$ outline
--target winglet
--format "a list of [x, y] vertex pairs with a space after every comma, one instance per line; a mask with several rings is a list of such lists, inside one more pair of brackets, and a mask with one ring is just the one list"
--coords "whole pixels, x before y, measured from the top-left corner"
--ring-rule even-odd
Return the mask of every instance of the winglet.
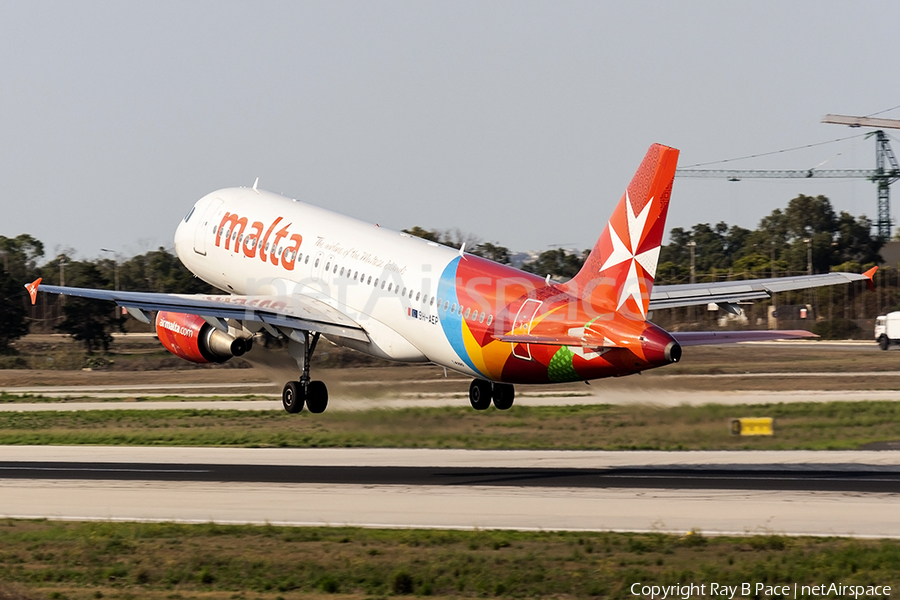
[[24, 286], [28, 290], [31, 300], [32, 305], [36, 304], [36, 300], [38, 288], [43, 278], [38, 278], [33, 282]]
[[874, 281], [873, 277], [878, 268], [879, 267], [875, 266], [863, 273], [863, 276], [867, 278], [867, 285], [870, 290], [874, 291], [875, 286], [874, 285]]

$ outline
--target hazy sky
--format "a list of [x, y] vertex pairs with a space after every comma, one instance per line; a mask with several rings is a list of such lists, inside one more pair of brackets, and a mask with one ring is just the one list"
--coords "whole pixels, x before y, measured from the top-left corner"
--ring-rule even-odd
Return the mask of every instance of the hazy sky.
[[[102, 246], [130, 255], [171, 244], [175, 226], [196, 199], [216, 189], [260, 182], [260, 187], [391, 227], [459, 228], [516, 250], [592, 246], [649, 145], [655, 141], [682, 149], [681, 166], [791, 148], [861, 133], [818, 121], [826, 112], [866, 115], [900, 105], [900, 78], [893, 74], [900, 3], [796, 1], [700, 2], [424, 2], [0, 2], [0, 180], [0, 236], [30, 233], [44, 242], [49, 253], [72, 247], [81, 258], [97, 257]], [[867, 181], [722, 181], [676, 180], [667, 228], [719, 221], [755, 228], [760, 218], [799, 193], [828, 195], [838, 209], [875, 218], [875, 186]], [[874, 168], [874, 141], [859, 139], [725, 165], [737, 168], [808, 168], [826, 160], [830, 168]], [[900, 109], [880, 115], [900, 119]]]

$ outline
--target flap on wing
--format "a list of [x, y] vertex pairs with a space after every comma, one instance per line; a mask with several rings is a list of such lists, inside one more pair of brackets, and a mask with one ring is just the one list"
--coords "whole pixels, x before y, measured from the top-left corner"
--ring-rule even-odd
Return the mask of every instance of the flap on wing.
[[217, 319], [231, 319], [262, 322], [271, 325], [366, 341], [368, 337], [362, 327], [351, 317], [321, 301], [299, 294], [288, 296], [191, 295], [116, 291], [41, 285], [38, 290], [50, 293], [112, 301], [123, 307], [149, 311], [167, 310]]
[[681, 346], [708, 345], [753, 341], [762, 341], [784, 339], [793, 339], [816, 338], [820, 336], [804, 330], [769, 330], [765, 331], [710, 331], [688, 332], [668, 332]]

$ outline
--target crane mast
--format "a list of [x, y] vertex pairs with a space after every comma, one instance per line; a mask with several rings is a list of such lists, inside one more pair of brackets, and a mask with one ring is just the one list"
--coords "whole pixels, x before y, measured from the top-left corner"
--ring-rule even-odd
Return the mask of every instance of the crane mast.
[[892, 223], [890, 212], [890, 185], [900, 178], [900, 167], [886, 135], [882, 129], [900, 129], [900, 120], [828, 114], [822, 119], [823, 123], [846, 125], [852, 127], [878, 127], [868, 136], [874, 136], [876, 141], [876, 169], [818, 169], [784, 170], [744, 170], [722, 169], [715, 170], [685, 169], [676, 169], [676, 177], [722, 178], [734, 181], [749, 178], [865, 178], [877, 184], [877, 236], [883, 241], [890, 239]]

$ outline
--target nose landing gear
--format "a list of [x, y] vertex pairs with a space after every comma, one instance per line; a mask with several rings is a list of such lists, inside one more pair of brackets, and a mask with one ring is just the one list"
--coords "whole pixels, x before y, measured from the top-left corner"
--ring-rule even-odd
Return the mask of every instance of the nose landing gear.
[[470, 404], [476, 410], [485, 410], [490, 407], [492, 400], [495, 407], [499, 410], [507, 410], [513, 406], [515, 394], [514, 386], [510, 384], [491, 382], [480, 379], [474, 379], [470, 385], [469, 394]]
[[326, 410], [328, 402], [328, 395], [327, 388], [324, 382], [310, 380], [310, 360], [320, 337], [319, 333], [310, 334], [306, 332], [298, 332], [303, 339], [303, 344], [292, 337], [289, 343], [289, 354], [296, 359], [301, 369], [301, 375], [299, 381], [290, 381], [285, 384], [282, 395], [283, 408], [289, 413], [299, 413], [305, 405], [311, 413], [321, 413]]

